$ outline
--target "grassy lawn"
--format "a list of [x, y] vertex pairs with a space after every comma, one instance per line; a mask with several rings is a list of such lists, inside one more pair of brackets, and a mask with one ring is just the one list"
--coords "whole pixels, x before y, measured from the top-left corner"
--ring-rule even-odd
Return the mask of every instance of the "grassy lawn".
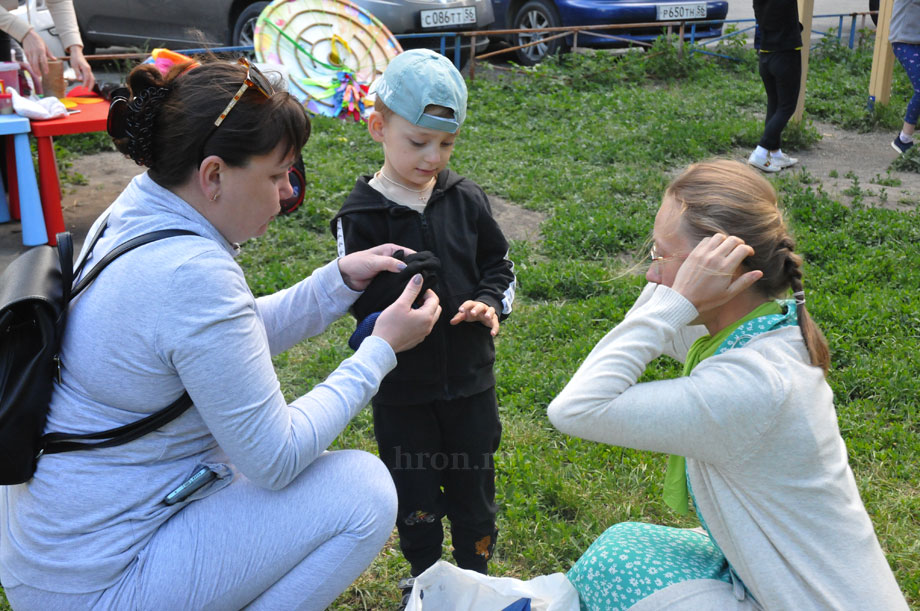
[[[674, 51], [663, 45], [650, 52], [617, 59], [605, 54], [572, 55], [522, 73], [500, 73], [479, 65], [470, 90], [470, 112], [450, 165], [478, 182], [487, 192], [547, 215], [540, 243], [514, 242], [511, 249], [520, 285], [514, 312], [497, 340], [497, 378], [505, 434], [496, 460], [500, 534], [492, 574], [528, 578], [567, 569], [602, 531], [615, 522], [636, 520], [691, 527], [696, 520], [669, 513], [660, 500], [665, 456], [572, 439], [553, 430], [544, 410], [598, 339], [622, 318], [645, 282], [641, 274], [623, 273], [642, 252], [661, 193], [670, 176], [690, 162], [713, 156], [745, 156], [759, 139], [765, 99], [751, 52], [733, 46], [723, 49], [744, 60], [734, 64], [697, 55], [678, 62]], [[917, 213], [843, 206], [822, 190], [821, 181], [805, 172], [787, 172], [773, 177], [807, 263], [805, 281], [810, 311], [827, 336], [832, 350], [831, 385], [857, 483], [899, 584], [914, 608], [920, 608], [920, 426], [917, 415], [920, 380], [920, 220]], [[277, 220], [265, 237], [246, 245], [241, 260], [255, 293], [272, 292], [296, 281], [335, 255], [328, 223], [359, 174], [373, 172], [382, 162], [382, 153], [359, 124], [318, 119], [304, 155], [309, 178], [308, 203], [291, 216]], [[826, 45], [813, 50], [806, 107], [808, 116], [856, 130], [897, 128], [910, 88], [902, 69], [896, 68], [892, 97], [896, 107], [864, 112], [871, 54], [871, 39], [856, 53]], [[342, 319], [320, 338], [304, 343], [275, 359], [285, 394], [292, 399], [322, 379], [350, 352], [345, 343], [354, 321]], [[396, 581], [409, 572], [393, 538], [365, 574], [332, 606], [344, 610], [392, 608], [397, 602]], [[334, 446], [375, 450], [369, 409], [354, 420]], [[807, 125], [786, 130], [786, 148], [811, 145], [818, 133]], [[677, 363], [659, 358], [642, 379], [678, 376]]]

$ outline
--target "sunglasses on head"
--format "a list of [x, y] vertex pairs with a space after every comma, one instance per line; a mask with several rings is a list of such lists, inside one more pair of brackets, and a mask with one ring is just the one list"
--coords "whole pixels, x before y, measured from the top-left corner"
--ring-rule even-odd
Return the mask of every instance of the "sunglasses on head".
[[260, 92], [268, 99], [275, 93], [272, 85], [268, 79], [259, 69], [254, 66], [244, 57], [240, 57], [237, 62], [246, 67], [247, 73], [242, 84], [239, 89], [215, 121], [214, 120], [213, 129], [219, 127], [224, 120], [235, 106], [239, 100], [249, 88], [253, 88]]
[[247, 68], [247, 73], [241, 86], [214, 122], [208, 133], [201, 142], [199, 158], [204, 159], [204, 147], [207, 142], [229, 114], [247, 90], [251, 88], [256, 90], [268, 99], [275, 93], [273, 86], [269, 80], [258, 68], [254, 66], [244, 57], [240, 57], [237, 62]]
[[[276, 91], [267, 77], [244, 57], [240, 57], [237, 62], [246, 67], [247, 72], [242, 84], [233, 97], [214, 122], [212, 128], [203, 141], [202, 146], [225, 119], [248, 89], [253, 88], [269, 99]], [[130, 90], [125, 87], [120, 87], [110, 94], [111, 103], [107, 119], [107, 131], [114, 138], [120, 138], [126, 136], [126, 119], [131, 103], [137, 107], [131, 110], [138, 111], [143, 100], [139, 99], [143, 97], [149, 92], [142, 92], [132, 100]], [[154, 94], [164, 98], [168, 93], [168, 88], [157, 88]], [[197, 62], [189, 67], [186, 71], [198, 66]]]

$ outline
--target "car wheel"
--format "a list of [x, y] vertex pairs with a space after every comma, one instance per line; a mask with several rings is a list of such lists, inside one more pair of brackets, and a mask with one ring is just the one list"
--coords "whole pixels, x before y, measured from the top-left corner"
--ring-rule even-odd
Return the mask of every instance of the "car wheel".
[[[869, 0], [869, 11], [878, 11], [880, 6], [880, 0]], [[878, 13], [871, 15], [873, 23], [877, 25], [878, 19]]]
[[[562, 23], [553, 3], [547, 0], [531, 0], [523, 5], [516, 13], [513, 20], [513, 28], [521, 29], [557, 27]], [[562, 37], [546, 42], [542, 42], [514, 51], [516, 59], [520, 64], [527, 66], [533, 65], [541, 61], [547, 56], [556, 52], [562, 47]], [[517, 46], [541, 40], [547, 35], [542, 33], [521, 33], [512, 35], [512, 46]]]
[[260, 1], [262, 2], [255, 2], [243, 9], [236, 21], [233, 31], [231, 43], [234, 46], [252, 46], [254, 39], [253, 35], [256, 22], [259, 15], [265, 7], [269, 5], [269, 2]]

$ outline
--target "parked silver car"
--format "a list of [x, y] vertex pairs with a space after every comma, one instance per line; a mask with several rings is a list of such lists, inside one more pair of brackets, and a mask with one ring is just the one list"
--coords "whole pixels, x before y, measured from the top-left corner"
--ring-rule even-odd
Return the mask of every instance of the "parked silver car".
[[[96, 48], [115, 45], [149, 48], [163, 46], [176, 49], [198, 47], [205, 45], [251, 46], [253, 31], [258, 15], [270, 3], [265, 1], [237, 0], [73, 0], [87, 53]], [[352, 0], [359, 6], [380, 19], [394, 35], [484, 29], [494, 21], [490, 0]], [[423, 46], [440, 49], [440, 37], [401, 39], [404, 47]], [[483, 48], [489, 41], [483, 39], [476, 47]], [[453, 40], [449, 40], [447, 52], [453, 50]]]

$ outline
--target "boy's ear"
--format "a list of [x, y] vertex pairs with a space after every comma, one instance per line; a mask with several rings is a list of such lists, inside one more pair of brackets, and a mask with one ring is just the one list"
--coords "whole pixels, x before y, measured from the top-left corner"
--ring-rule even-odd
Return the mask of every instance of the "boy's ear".
[[377, 142], [383, 142], [383, 129], [385, 122], [383, 114], [373, 109], [368, 116], [367, 121], [367, 128], [373, 140]]

